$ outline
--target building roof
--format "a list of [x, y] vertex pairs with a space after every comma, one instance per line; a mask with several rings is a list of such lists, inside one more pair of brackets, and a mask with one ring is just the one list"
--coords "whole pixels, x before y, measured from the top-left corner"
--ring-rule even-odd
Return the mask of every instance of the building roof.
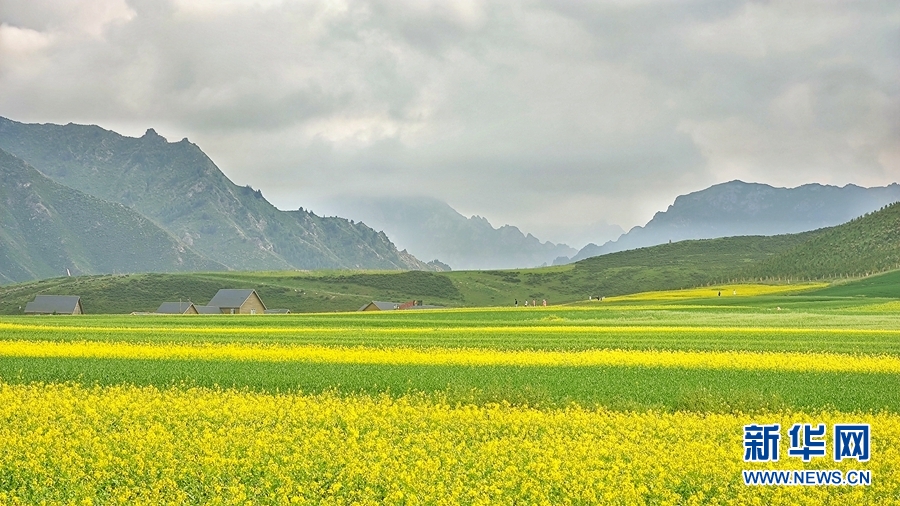
[[362, 311], [369, 307], [373, 305], [379, 310], [394, 310], [398, 309], [401, 304], [400, 303], [380, 301], [373, 301], [366, 304], [361, 307], [359, 311]]
[[[228, 309], [233, 308], [240, 308], [254, 293], [259, 298], [254, 289], [220, 289], [209, 303], [208, 306], [215, 306]], [[263, 302], [263, 306], [265, 309], [265, 305]]]
[[288, 309], [266, 309], [264, 314], [288, 314], [292, 312]]
[[190, 302], [163, 302], [160, 306], [156, 311], [156, 313], [169, 314], [183, 314], [189, 311], [192, 306], [195, 306]]
[[24, 312], [27, 313], [38, 313], [51, 314], [55, 313], [62, 314], [73, 314], [80, 305], [80, 296], [39, 295], [37, 295], [34, 301], [27, 303]]
[[208, 306], [195, 305], [195, 309], [197, 310], [199, 314], [222, 314], [221, 308], [217, 306], [212, 306], [206, 305]]

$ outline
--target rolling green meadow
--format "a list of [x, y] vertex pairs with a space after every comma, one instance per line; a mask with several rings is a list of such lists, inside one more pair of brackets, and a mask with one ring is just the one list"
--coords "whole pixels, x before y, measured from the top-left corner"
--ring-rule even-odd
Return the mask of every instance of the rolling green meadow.
[[[285, 504], [558, 504], [702, 504], [706, 503], [885, 504], [900, 494], [897, 445], [900, 404], [900, 303], [889, 291], [891, 274], [840, 285], [809, 283], [789, 285], [728, 284], [684, 290], [650, 292], [546, 307], [494, 307], [407, 311], [218, 316], [100, 315], [0, 318], [0, 448], [0, 499], [6, 502]], [[780, 462], [743, 462], [742, 427], [755, 423], [821, 423], [865, 422], [872, 426], [873, 456], [869, 462], [804, 461], [786, 457], [786, 436]], [[784, 487], [743, 485], [741, 469], [870, 470], [874, 477], [871, 486]], [[854, 285], [870, 286], [878, 296], [862, 296]]]

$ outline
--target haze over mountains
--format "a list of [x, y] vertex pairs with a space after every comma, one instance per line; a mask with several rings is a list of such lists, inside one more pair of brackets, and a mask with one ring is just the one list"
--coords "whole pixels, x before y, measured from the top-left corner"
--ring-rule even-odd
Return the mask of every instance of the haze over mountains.
[[[793, 233], [838, 225], [900, 199], [900, 184], [871, 188], [810, 184], [790, 189], [734, 180], [677, 198], [666, 211], [657, 213], [650, 222], [600, 246], [591, 243], [577, 252], [567, 245], [545, 242], [510, 225], [495, 228], [479, 215], [468, 219], [440, 200], [421, 197], [355, 198], [336, 203], [349, 218], [321, 217], [307, 210], [281, 211], [272, 206], [258, 190], [233, 184], [199, 148], [186, 139], [172, 144], [150, 128], [141, 138], [126, 137], [96, 126], [23, 124], [0, 117], [0, 175], [3, 184], [0, 205], [0, 282], [24, 281], [73, 273], [164, 272], [207, 270], [370, 269], [405, 270], [443, 270], [448, 264], [455, 269], [492, 269], [530, 267], [551, 263], [565, 263], [603, 254], [689, 239]], [[391, 239], [411, 252], [399, 251]], [[426, 264], [418, 259], [441, 261]]]
[[772, 235], [801, 232], [838, 225], [894, 202], [900, 201], [900, 185], [894, 183], [885, 187], [865, 188], [850, 184], [843, 187], [817, 184], [809, 184], [793, 188], [777, 188], [764, 184], [733, 181], [712, 186], [706, 189], [677, 197], [666, 211], [659, 212], [643, 227], [635, 227], [614, 241], [607, 242], [600, 246], [590, 243], [570, 259], [560, 259], [555, 263], [567, 263], [598, 255], [690, 239], [705, 239], [722, 237], [756, 235]]
[[659, 212], [645, 225], [636, 227], [601, 246], [589, 244], [576, 253], [569, 245], [544, 242], [509, 225], [496, 229], [483, 217], [466, 218], [444, 202], [426, 197], [375, 198], [355, 197], [338, 200], [332, 205], [346, 216], [361, 220], [376, 229], [383, 230], [398, 244], [420, 258], [439, 258], [455, 269], [492, 269], [534, 267], [544, 264], [562, 264], [604, 254], [684, 240], [756, 235], [767, 236], [808, 231], [839, 225], [900, 200], [900, 184], [869, 188], [849, 184], [843, 187], [817, 184], [809, 184], [794, 188], [776, 188], [766, 184], [748, 183], [736, 180], [677, 197], [666, 211]]
[[439, 259], [456, 270], [516, 268], [534, 267], [552, 263], [557, 257], [574, 255], [577, 251], [567, 245], [541, 241], [532, 235], [524, 233], [514, 226], [505, 225], [495, 229], [487, 219], [479, 216], [465, 217], [446, 203], [430, 197], [347, 197], [332, 200], [331, 206], [341, 211], [342, 215], [362, 221], [377, 230], [382, 230], [398, 245], [421, 259]]
[[[27, 165], [5, 158], [4, 188], [17, 184], [26, 185], [40, 174], [80, 192], [71, 192], [71, 200], [79, 200], [81, 193], [122, 206], [105, 208], [119, 211], [125, 206], [165, 231], [164, 243], [174, 241], [206, 259], [197, 268], [222, 268], [246, 270], [345, 268], [386, 269], [434, 269], [409, 254], [397, 250], [385, 234], [341, 218], [324, 218], [303, 210], [281, 212], [264, 199], [261, 192], [233, 184], [198, 147], [187, 140], [171, 143], [150, 129], [141, 138], [129, 138], [96, 126], [37, 124], [23, 124], [0, 117], [0, 148], [38, 170], [41, 174], [23, 169]], [[12, 273], [8, 279], [19, 280], [46, 275], [48, 268], [60, 275], [73, 268], [82, 273], [111, 272], [112, 260], [74, 262], [66, 255], [58, 255], [58, 259], [42, 267], [13, 267], [13, 261], [4, 259], [0, 271]], [[61, 237], [44, 238], [35, 231], [22, 233], [6, 230], [15, 222], [3, 220], [5, 249], [21, 252], [41, 248], [44, 241], [72, 245]], [[123, 232], [121, 244], [96, 254], [114, 256], [132, 248], [157, 248]], [[136, 265], [134, 271], [175, 271], [183, 268], [177, 263]], [[67, 209], [53, 201], [41, 205], [42, 193], [34, 195], [32, 208], [42, 205], [66, 216]], [[122, 221], [110, 212], [106, 219], [96, 217], [97, 228], [116, 227]], [[5, 205], [15, 207], [16, 203], [8, 199]], [[70, 229], [60, 224], [57, 229]]]

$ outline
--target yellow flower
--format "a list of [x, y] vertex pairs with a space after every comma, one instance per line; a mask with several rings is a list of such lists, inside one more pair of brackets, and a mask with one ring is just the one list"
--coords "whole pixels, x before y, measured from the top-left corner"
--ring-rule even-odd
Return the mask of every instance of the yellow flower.
[[153, 344], [122, 342], [94, 342], [0, 341], [0, 356], [22, 357], [94, 358], [210, 360], [413, 365], [459, 365], [480, 366], [503, 365], [526, 366], [626, 366], [755, 370], [900, 373], [900, 358], [892, 355], [855, 355], [832, 353], [721, 351], [620, 350], [612, 349], [574, 351], [500, 350], [477, 348], [395, 348], [304, 346], [229, 343]]
[[[900, 414], [784, 411], [761, 415], [606, 411], [572, 406], [556, 409], [537, 409], [500, 404], [449, 406], [440, 395], [409, 395], [269, 394], [229, 389], [136, 387], [132, 386], [88, 387], [71, 384], [0, 385], [0, 499], [4, 503], [236, 504], [241, 503], [328, 504], [541, 504], [648, 503], [671, 504], [886, 504], [900, 494], [900, 476], [895, 471], [900, 461]], [[869, 423], [872, 431], [872, 459], [867, 462], [782, 458], [778, 463], [754, 464], [743, 462], [743, 426], [752, 423], [826, 423]], [[741, 482], [741, 469], [869, 469], [875, 482], [869, 487], [747, 487]]]

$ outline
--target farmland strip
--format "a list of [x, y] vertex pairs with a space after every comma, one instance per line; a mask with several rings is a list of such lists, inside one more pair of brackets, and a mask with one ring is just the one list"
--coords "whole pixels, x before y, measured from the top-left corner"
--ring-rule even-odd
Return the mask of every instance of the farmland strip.
[[900, 358], [887, 355], [855, 355], [827, 353], [721, 351], [624, 350], [614, 349], [575, 351], [499, 350], [472, 348], [386, 348], [264, 345], [228, 343], [180, 343], [154, 344], [123, 342], [102, 342], [0, 341], [0, 356], [21, 357], [218, 360], [362, 364], [487, 366], [499, 365], [553, 367], [558, 366], [612, 366], [793, 371], [872, 372], [900, 374]]

